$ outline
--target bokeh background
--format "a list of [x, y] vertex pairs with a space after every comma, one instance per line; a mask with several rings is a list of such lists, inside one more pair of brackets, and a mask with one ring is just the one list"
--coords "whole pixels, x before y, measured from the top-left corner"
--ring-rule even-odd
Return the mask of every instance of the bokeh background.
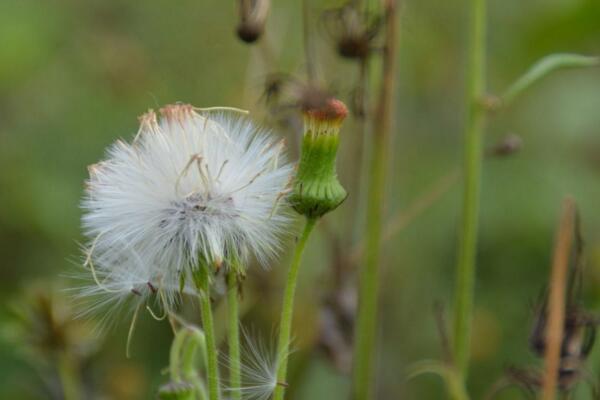
[[[65, 277], [81, 264], [80, 202], [87, 165], [100, 160], [106, 146], [118, 138], [130, 139], [137, 129], [136, 115], [176, 100], [203, 106], [225, 105], [246, 108], [261, 122], [274, 125], [282, 135], [291, 136], [292, 159], [298, 131], [280, 129], [261, 98], [265, 76], [276, 71], [304, 77], [301, 6], [297, 0], [274, 1], [266, 30], [272, 58], [266, 64], [262, 47], [244, 45], [234, 35], [237, 16], [233, 0], [147, 0], [140, 2], [121, 0], [4, 0], [0, 2], [0, 280], [0, 399], [49, 399], [58, 389], [51, 343], [40, 343], [48, 306], [41, 293], [54, 292], [59, 316], [73, 301], [63, 289], [72, 284]], [[490, 147], [509, 133], [521, 136], [523, 149], [511, 157], [486, 159], [485, 165], [470, 387], [474, 398], [479, 399], [510, 365], [537, 365], [527, 346], [532, 304], [546, 283], [556, 222], [563, 197], [571, 193], [579, 204], [586, 244], [585, 301], [590, 310], [600, 311], [600, 69], [565, 71], [553, 74], [489, 120], [485, 143]], [[386, 215], [393, 216], [409, 208], [438, 181], [460, 166], [467, 1], [403, 0], [401, 6], [394, 133]], [[385, 244], [377, 375], [377, 399], [443, 399], [443, 383], [434, 375], [405, 382], [405, 371], [414, 361], [443, 355], [432, 309], [437, 301], [450, 311], [460, 196], [457, 182]], [[351, 190], [348, 202], [330, 216], [310, 242], [300, 278], [291, 383], [293, 399], [345, 399], [350, 378], [335, 368], [328, 353], [319, 350], [319, 317], [334, 285], [333, 254], [350, 254], [361, 230], [360, 200], [365, 191], [356, 183], [360, 161], [355, 145], [363, 140], [360, 121], [352, 117], [345, 126], [339, 165], [340, 180]], [[600, 54], [600, 3], [596, 0], [489, 0], [489, 93], [499, 93], [538, 58], [555, 51]], [[168, 325], [143, 316], [138, 325], [130, 360], [124, 356], [129, 318], [116, 318], [115, 325], [100, 338], [90, 337], [78, 320], [61, 325], [76, 332], [68, 339], [85, 348], [84, 379], [96, 399], [151, 399], [162, 381], [171, 335]], [[331, 38], [321, 29], [320, 12], [341, 2], [312, 0], [311, 34], [316, 47], [320, 79], [346, 101], [357, 84], [357, 65], [336, 56]], [[269, 271], [252, 270], [248, 277], [245, 322], [270, 335], [275, 326], [287, 256]], [[595, 377], [600, 376], [600, 351], [594, 352], [587, 363]], [[14, 310], [37, 310], [33, 321], [19, 322]], [[331, 237], [341, 237], [341, 247], [336, 250]], [[576, 398], [591, 398], [583, 387]], [[351, 267], [343, 270], [352, 284]]]

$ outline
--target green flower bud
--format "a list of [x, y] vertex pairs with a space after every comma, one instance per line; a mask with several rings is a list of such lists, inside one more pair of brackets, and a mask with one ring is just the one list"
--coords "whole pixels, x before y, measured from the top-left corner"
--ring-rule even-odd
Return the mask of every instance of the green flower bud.
[[163, 385], [159, 388], [158, 398], [162, 400], [195, 400], [195, 391], [193, 385], [186, 382], [171, 382]]
[[348, 112], [344, 103], [331, 97], [321, 107], [304, 110], [304, 135], [301, 156], [290, 200], [292, 205], [297, 212], [309, 218], [317, 218], [337, 208], [347, 197], [347, 193], [338, 181], [335, 164], [337, 151], [339, 144], [339, 133], [341, 125]]

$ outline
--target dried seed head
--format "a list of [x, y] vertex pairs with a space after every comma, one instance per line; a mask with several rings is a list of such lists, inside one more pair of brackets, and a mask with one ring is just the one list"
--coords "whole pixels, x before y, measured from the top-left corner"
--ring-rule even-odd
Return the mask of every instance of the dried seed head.
[[91, 326], [76, 318], [76, 314], [68, 297], [46, 282], [38, 283], [27, 289], [25, 295], [7, 307], [8, 312], [5, 327], [6, 339], [37, 359], [52, 359], [57, 353], [66, 353], [76, 357], [86, 357], [96, 350], [97, 338], [93, 333]]
[[314, 83], [309, 83], [299, 78], [284, 73], [268, 74], [264, 83], [264, 89], [262, 97], [268, 107], [272, 117], [282, 126], [295, 131], [300, 130], [302, 125], [301, 117], [303, 111], [326, 107], [328, 100], [332, 98], [331, 92], [321, 85]]
[[345, 200], [347, 193], [338, 180], [335, 166], [337, 151], [339, 144], [339, 133], [342, 122], [347, 115], [347, 107], [340, 101], [330, 97], [321, 108], [304, 108], [304, 137], [302, 145], [302, 153], [290, 200], [292, 205], [297, 212], [309, 218], [319, 217], [335, 209]]
[[338, 54], [345, 58], [362, 60], [368, 57], [374, 47], [373, 43], [379, 32], [382, 24], [382, 18], [379, 16], [372, 16], [365, 12], [361, 12], [353, 1], [350, 1], [342, 7], [326, 11], [323, 16], [326, 28], [329, 34], [335, 42]]
[[270, 5], [270, 0], [239, 0], [240, 14], [240, 20], [236, 30], [238, 37], [243, 41], [247, 43], [254, 43], [263, 34]]

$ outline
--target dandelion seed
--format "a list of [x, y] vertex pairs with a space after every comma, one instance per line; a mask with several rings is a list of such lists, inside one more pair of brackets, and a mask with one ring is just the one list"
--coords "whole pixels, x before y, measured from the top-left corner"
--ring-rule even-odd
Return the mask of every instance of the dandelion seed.
[[[267, 340], [260, 336], [255, 332], [250, 332], [246, 329], [242, 328], [241, 359], [241, 370], [242, 386], [239, 388], [225, 388], [225, 391], [239, 391], [244, 400], [268, 400], [273, 393], [276, 387], [280, 385], [287, 386], [286, 382], [278, 382], [277, 377], [278, 363], [287, 358], [287, 354], [281, 357], [277, 354], [276, 339]], [[227, 367], [231, 360], [227, 356], [223, 356], [223, 362]]]
[[252, 255], [264, 266], [279, 250], [281, 236], [290, 220], [288, 213], [280, 204], [281, 193], [285, 193], [292, 169], [286, 162], [278, 142], [264, 130], [257, 127], [245, 116], [230, 110], [204, 112], [189, 105], [175, 104], [162, 108], [158, 117], [152, 110], [140, 118], [140, 127], [132, 143], [118, 141], [109, 148], [106, 159], [90, 168], [90, 177], [86, 183], [86, 194], [82, 203], [84, 232], [90, 241], [86, 266], [92, 271], [95, 282], [79, 290], [81, 296], [92, 300], [92, 305], [84, 312], [91, 312], [106, 305], [117, 307], [133, 298], [133, 310], [153, 295], [166, 309], [177, 302], [181, 293], [196, 293], [188, 279], [201, 260], [208, 267], [233, 258], [240, 260], [236, 265], [245, 265]]

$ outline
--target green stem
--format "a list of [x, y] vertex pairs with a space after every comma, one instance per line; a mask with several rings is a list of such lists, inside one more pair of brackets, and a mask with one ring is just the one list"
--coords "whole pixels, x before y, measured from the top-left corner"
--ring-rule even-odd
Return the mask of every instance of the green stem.
[[184, 328], [177, 331], [173, 340], [170, 351], [170, 363], [169, 367], [171, 380], [173, 382], [188, 382], [194, 385], [199, 400], [205, 400], [208, 398], [204, 384], [197, 372], [198, 363], [197, 356], [199, 351], [202, 364], [201, 370], [206, 364], [206, 350], [205, 352], [206, 343], [204, 334], [200, 330], [193, 328]]
[[188, 337], [186, 348], [181, 363], [181, 369], [185, 380], [194, 385], [198, 399], [199, 400], [205, 400], [209, 398], [203, 381], [198, 374], [196, 369], [198, 364], [197, 360], [198, 352], [202, 361], [202, 365], [206, 365], [206, 344], [205, 335], [195, 328], [188, 331]]
[[316, 223], [317, 218], [307, 218], [303, 232], [299, 239], [294, 252], [287, 279], [284, 296], [280, 322], [280, 328], [277, 353], [278, 357], [278, 365], [277, 378], [278, 384], [275, 390], [273, 400], [283, 400], [284, 396], [287, 371], [287, 365], [291, 332], [292, 319], [293, 315], [294, 299], [298, 273], [301, 262], [303, 251], [306, 245], [308, 238]]
[[465, 181], [464, 185], [462, 219], [457, 263], [454, 314], [454, 338], [453, 354], [458, 372], [464, 381], [467, 376], [470, 345], [472, 312], [473, 306], [476, 252], [480, 196], [483, 144], [483, 131], [485, 119], [485, 110], [480, 104], [485, 88], [485, 82], [486, 0], [470, 0], [471, 7], [470, 24], [470, 43], [468, 57], [468, 71], [465, 137], [464, 164]]
[[377, 320], [377, 313], [380, 251], [382, 219], [381, 210], [383, 204], [386, 162], [384, 154], [386, 150], [383, 142], [375, 137], [370, 171], [371, 181], [369, 186], [367, 202], [366, 237], [365, 263], [360, 272], [360, 279], [358, 314], [356, 329], [354, 371], [354, 399], [359, 400], [370, 400], [372, 369], [373, 371], [373, 351], [375, 340]]
[[58, 370], [63, 392], [64, 400], [76, 400], [82, 398], [82, 393], [77, 368], [73, 359], [67, 354], [62, 353], [58, 357]]
[[181, 350], [187, 338], [187, 332], [185, 332], [185, 328], [178, 330], [175, 336], [171, 345], [169, 359], [169, 369], [171, 380], [174, 382], [181, 382], [181, 369], [180, 356]]
[[238, 281], [236, 271], [233, 269], [227, 273], [227, 285], [228, 289], [227, 293], [228, 315], [229, 326], [228, 333], [229, 360], [230, 362], [230, 376], [231, 400], [241, 400], [241, 394], [240, 390], [241, 386], [240, 346], [239, 329], [239, 310]]
[[217, 352], [211, 301], [210, 298], [210, 289], [209, 278], [207, 270], [208, 266], [200, 265], [197, 274], [196, 285], [199, 291], [199, 295], [201, 315], [206, 342], [207, 360], [207, 375], [209, 394], [209, 400], [219, 400], [220, 396], [219, 391], [218, 357]]
[[358, 400], [369, 400], [374, 398], [372, 391], [372, 379], [374, 368], [375, 339], [377, 329], [379, 272], [381, 255], [382, 223], [382, 212], [384, 205], [388, 159], [388, 150], [390, 145], [392, 114], [393, 94], [395, 78], [396, 36], [396, 0], [385, 0], [383, 4], [385, 17], [386, 34], [382, 64], [382, 78], [377, 107], [373, 120], [373, 144], [370, 162], [370, 180], [368, 190], [366, 218], [366, 240], [365, 261], [360, 271], [359, 299], [354, 350], [353, 373], [353, 399]]

